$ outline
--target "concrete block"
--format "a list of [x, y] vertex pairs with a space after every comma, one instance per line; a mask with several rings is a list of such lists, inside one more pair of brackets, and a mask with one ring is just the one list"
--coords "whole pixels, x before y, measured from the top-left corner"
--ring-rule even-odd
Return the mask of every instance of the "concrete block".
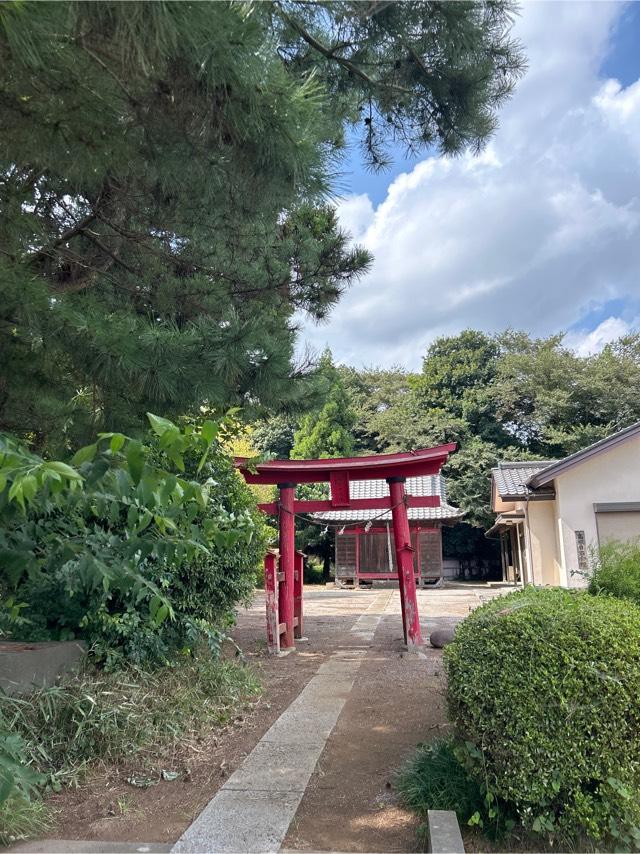
[[455, 811], [443, 810], [428, 810], [428, 819], [429, 851], [435, 854], [464, 854], [464, 847], [461, 832]]
[[0, 687], [8, 694], [27, 694], [35, 687], [43, 687], [55, 684], [59, 677], [75, 672], [87, 651], [83, 643], [79, 641], [35, 643], [29, 643], [13, 641], [2, 641], [0, 645]]
[[21, 854], [157, 854], [171, 851], [171, 843], [116, 842], [110, 842], [91, 840], [38, 839], [18, 843], [4, 850], [8, 852], [21, 852]]

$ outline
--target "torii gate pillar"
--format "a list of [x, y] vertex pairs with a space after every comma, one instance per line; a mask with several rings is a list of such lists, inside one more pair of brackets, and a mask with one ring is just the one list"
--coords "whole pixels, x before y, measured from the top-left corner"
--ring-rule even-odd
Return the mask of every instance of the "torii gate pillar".
[[387, 477], [390, 492], [392, 517], [403, 624], [405, 644], [410, 648], [422, 645], [417, 599], [414, 565], [414, 550], [411, 545], [411, 540], [404, 486], [406, 478], [402, 476]]
[[294, 647], [294, 585], [295, 563], [295, 524], [294, 505], [296, 484], [292, 483], [278, 483], [279, 495], [279, 537], [280, 569], [284, 576], [279, 588], [279, 605], [280, 621], [286, 624], [286, 629], [281, 636], [280, 643], [281, 648], [286, 649]]

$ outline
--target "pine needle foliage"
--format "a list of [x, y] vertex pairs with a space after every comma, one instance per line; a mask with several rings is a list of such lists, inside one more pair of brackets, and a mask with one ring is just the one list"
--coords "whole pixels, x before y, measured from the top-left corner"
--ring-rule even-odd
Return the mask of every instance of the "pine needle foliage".
[[508, 37], [512, 8], [508, 2], [441, 4], [437, 3], [159, 2], [7, 2], [0, 7], [0, 311], [0, 429], [17, 432], [56, 449], [82, 444], [97, 429], [134, 431], [148, 409], [171, 417], [204, 404], [217, 408], [240, 405], [259, 412], [282, 408], [305, 397], [309, 365], [295, 366], [296, 311], [321, 320], [371, 260], [366, 250], [350, 244], [329, 201], [348, 124], [361, 127], [366, 158], [375, 166], [383, 164], [385, 145], [396, 139], [410, 148], [437, 146], [448, 154], [482, 145], [495, 123], [495, 112], [523, 69], [521, 51]]

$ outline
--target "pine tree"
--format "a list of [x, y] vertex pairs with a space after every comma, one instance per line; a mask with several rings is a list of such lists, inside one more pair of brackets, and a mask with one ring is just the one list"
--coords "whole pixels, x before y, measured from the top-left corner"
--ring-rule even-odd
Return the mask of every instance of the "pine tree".
[[374, 166], [382, 164], [384, 143], [394, 136], [410, 147], [436, 145], [448, 152], [481, 145], [491, 130], [495, 110], [523, 68], [519, 48], [508, 40], [509, 3], [351, 3], [27, 2], [0, 4], [0, 428], [31, 435], [41, 443], [75, 444], [97, 428], [135, 429], [146, 409], [172, 416], [206, 403], [211, 407], [240, 405], [258, 412], [292, 405], [305, 394], [308, 369], [293, 365], [297, 310], [322, 319], [370, 260], [366, 251], [350, 245], [328, 200], [348, 124], [362, 128], [365, 153]]

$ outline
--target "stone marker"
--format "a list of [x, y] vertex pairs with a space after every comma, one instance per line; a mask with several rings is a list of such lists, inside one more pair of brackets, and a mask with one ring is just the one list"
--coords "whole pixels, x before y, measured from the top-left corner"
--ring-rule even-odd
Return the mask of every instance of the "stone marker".
[[442, 648], [453, 641], [455, 632], [455, 628], [444, 628], [442, 629], [437, 629], [432, 632], [430, 636], [430, 643], [432, 647], [438, 648]]
[[464, 847], [459, 825], [455, 811], [441, 810], [428, 810], [429, 851], [435, 854], [464, 854]]

